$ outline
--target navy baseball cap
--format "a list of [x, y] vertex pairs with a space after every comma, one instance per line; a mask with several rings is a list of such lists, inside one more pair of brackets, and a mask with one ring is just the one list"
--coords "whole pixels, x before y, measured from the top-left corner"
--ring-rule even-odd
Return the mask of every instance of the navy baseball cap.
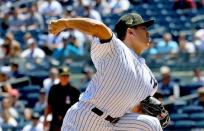
[[128, 13], [124, 15], [123, 15], [118, 21], [115, 26], [115, 30], [119, 39], [123, 39], [126, 33], [127, 28], [130, 28], [135, 27], [139, 25], [142, 25], [147, 27], [147, 28], [151, 26], [152, 24], [153, 26], [154, 21], [153, 19], [145, 21], [143, 19], [138, 13]]

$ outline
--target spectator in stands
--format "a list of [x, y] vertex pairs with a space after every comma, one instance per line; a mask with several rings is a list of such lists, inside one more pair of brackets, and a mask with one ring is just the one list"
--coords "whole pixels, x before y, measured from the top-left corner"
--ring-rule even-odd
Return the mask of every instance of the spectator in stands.
[[[53, 55], [55, 59], [55, 55], [60, 61], [60, 59], [64, 59], [63, 56], [61, 57], [63, 58], [58, 57], [58, 55], [62, 55], [61, 53], [59, 54], [57, 53], [61, 52], [61, 51], [64, 46], [64, 44], [71, 43], [75, 46], [70, 45], [68, 46], [72, 46], [68, 48], [73, 48], [68, 52], [72, 55], [84, 55], [85, 52], [84, 47], [84, 43], [87, 42], [87, 39], [84, 34], [77, 30], [74, 30], [70, 29], [62, 32], [57, 36], [56, 37], [51, 34], [43, 34], [39, 37], [41, 37], [41, 41], [39, 42], [40, 46], [45, 52], [45, 50], [49, 50], [52, 52], [48, 54], [46, 51], [47, 56], [48, 55]], [[66, 41], [68, 42], [66, 43], [64, 43], [63, 38], [65, 41], [68, 37], [73, 38]], [[66, 39], [64, 39], [65, 37]]]
[[[28, 40], [33, 38], [31, 33], [30, 32], [26, 32], [23, 37], [23, 40], [25, 44], [29, 41]], [[23, 46], [23, 45], [22, 44], [22, 46]]]
[[59, 47], [61, 46], [61, 41], [58, 41], [58, 36], [56, 37], [50, 34], [49, 35], [47, 31], [45, 31], [45, 32], [39, 35], [40, 40], [39, 40], [38, 44], [40, 48], [44, 51], [46, 55], [51, 56], [53, 54], [53, 50], [54, 50]]
[[7, 83], [3, 85], [3, 87], [2, 91], [6, 93], [10, 96], [15, 97], [19, 97], [20, 94], [18, 90], [13, 88], [10, 83], [7, 82]]
[[6, 73], [0, 72], [0, 79], [1, 87], [0, 85], [1, 89], [0, 87], [0, 93], [1, 97], [7, 97], [8, 95], [7, 91], [6, 93], [4, 89], [5, 88], [8, 86], [11, 86], [9, 82], [7, 81], [8, 79], [7, 75], [5, 74]]
[[53, 57], [60, 61], [60, 62], [64, 62], [65, 60], [71, 56], [81, 56], [83, 55], [83, 51], [84, 51], [82, 47], [80, 46], [81, 47], [77, 46], [80, 45], [76, 42], [78, 42], [75, 36], [71, 34], [70, 34], [68, 38], [64, 38], [62, 39], [63, 47], [61, 48], [56, 49], [53, 53]]
[[9, 45], [3, 44], [2, 47], [2, 54], [3, 52], [2, 57], [5, 61], [6, 60], [10, 61], [13, 60], [20, 58], [19, 57], [20, 51], [20, 49], [21, 51], [20, 46], [16, 45]]
[[29, 108], [25, 108], [23, 112], [23, 119], [22, 123], [27, 124], [31, 123], [32, 115], [32, 110]]
[[104, 15], [104, 16], [109, 14], [111, 11], [110, 6], [106, 0], [94, 0], [93, 3], [93, 8], [99, 12], [100, 13], [102, 14], [100, 15]]
[[148, 57], [149, 60], [155, 62], [156, 59], [157, 61], [160, 56], [158, 53], [158, 48], [157, 50], [155, 42], [151, 41], [149, 48], [143, 53], [144, 57]]
[[37, 47], [37, 45], [36, 41], [32, 38], [30, 38], [27, 42], [27, 44], [28, 48], [24, 50], [21, 54], [22, 59], [23, 58], [27, 58], [26, 59], [30, 60], [34, 59], [39, 58], [43, 59], [45, 56], [45, 54], [43, 50]]
[[76, 56], [83, 56], [84, 54], [84, 40], [85, 42], [84, 38], [85, 39], [83, 34], [78, 32], [79, 31], [74, 30], [70, 30], [70, 34], [68, 38], [68, 44], [67, 49], [68, 47], [69, 52], [68, 54]]
[[75, 12], [74, 11], [72, 6], [68, 6], [64, 12], [63, 14], [63, 18], [72, 18], [76, 16]]
[[37, 10], [37, 6], [36, 4], [32, 4], [32, 7], [28, 9], [27, 19], [26, 17], [25, 21], [26, 29], [27, 31], [34, 30], [38, 30], [39, 32], [39, 29], [43, 29], [44, 25], [44, 22], [42, 16]]
[[20, 55], [21, 51], [21, 49], [20, 45], [15, 44], [11, 46], [10, 59], [10, 61], [15, 61], [19, 60]]
[[100, 21], [102, 21], [100, 13], [96, 10], [92, 8], [90, 1], [88, 4], [88, 1], [85, 5], [84, 3], [84, 17], [86, 17], [94, 19]]
[[[191, 42], [186, 39], [186, 35], [184, 33], [180, 33], [179, 36], [178, 41], [180, 48], [180, 53], [182, 53], [182, 55], [189, 55], [189, 58], [191, 58], [195, 56], [196, 50], [194, 43]], [[189, 60], [188, 58], [187, 60]]]
[[5, 55], [4, 50], [5, 50], [3, 46], [2, 45], [1, 43], [0, 46], [0, 60], [4, 59]]
[[9, 110], [4, 110], [2, 113], [3, 123], [1, 124], [5, 124], [13, 127], [16, 127], [18, 124], [14, 117], [10, 114]]
[[173, 95], [174, 91], [173, 93], [174, 83], [174, 82], [171, 77], [171, 73], [170, 68], [166, 66], [163, 66], [160, 68], [161, 78], [158, 85], [159, 89], [157, 90], [162, 93], [162, 94], [165, 98], [172, 97], [173, 97], [174, 93]]
[[70, 35], [71, 33], [76, 39], [77, 37], [75, 44], [75, 45], [78, 49], [81, 55], [84, 55], [84, 45], [85, 47], [84, 43], [86, 43], [88, 39], [87, 38], [83, 33], [77, 30], [71, 29], [68, 30]]
[[19, 115], [16, 109], [12, 107], [12, 105], [11, 101], [9, 97], [5, 97], [2, 101], [2, 110], [1, 108], [2, 111], [6, 110], [10, 113], [8, 114], [15, 118], [19, 118]]
[[9, 32], [6, 34], [6, 36], [4, 40], [4, 42], [2, 46], [4, 55], [4, 58], [12, 58], [19, 57], [20, 52], [21, 50], [19, 42], [17, 42], [14, 38], [13, 33]]
[[6, 82], [8, 79], [7, 75], [5, 73], [1, 72], [0, 73], [0, 82]]
[[63, 10], [61, 3], [57, 2], [59, 1], [53, 0], [48, 0], [44, 1], [41, 1], [41, 3], [38, 3], [38, 6], [39, 12], [45, 16], [49, 16], [50, 17], [55, 16], [53, 17], [60, 16], [62, 14]]
[[129, 9], [130, 5], [130, 2], [127, 0], [111, 0], [110, 4], [111, 10], [111, 12], [116, 14], [121, 13]]
[[47, 98], [51, 87], [51, 86], [55, 85], [59, 83], [59, 78], [58, 74], [59, 76], [59, 72], [57, 68], [53, 67], [52, 67], [49, 72], [49, 77], [44, 80], [43, 83], [43, 87], [45, 91]]
[[15, 32], [20, 31], [25, 31], [25, 27], [24, 16], [22, 19], [22, 15], [20, 11], [19, 12], [19, 8], [16, 8], [12, 7], [11, 10], [11, 14], [9, 18], [9, 31]]
[[45, 20], [44, 20], [42, 15], [39, 11], [37, 2], [35, 3], [33, 3], [31, 9], [32, 7], [32, 14], [33, 12], [35, 17], [39, 23], [40, 28], [39, 28], [41, 31], [45, 29]]
[[3, 44], [1, 47], [2, 54], [1, 55], [1, 59], [2, 59], [6, 62], [5, 60], [8, 60], [10, 57], [10, 51], [11, 53], [10, 46], [9, 45]]
[[38, 112], [33, 112], [32, 115], [31, 119], [32, 117], [32, 123], [28, 124], [24, 127], [22, 131], [43, 131], [43, 124], [39, 121], [40, 115]]
[[17, 78], [21, 78], [25, 76], [23, 74], [19, 72], [19, 64], [17, 63], [11, 63], [11, 68], [10, 77], [16, 79]]
[[169, 56], [167, 57], [171, 57], [170, 58], [174, 56], [176, 55], [174, 54], [177, 54], [179, 50], [179, 47], [177, 42], [172, 40], [172, 35], [170, 33], [166, 33], [163, 35], [163, 39], [159, 41], [158, 42], [156, 46], [158, 51], [158, 54], [164, 55], [165, 54]]
[[199, 68], [195, 68], [193, 71], [194, 76], [192, 80], [195, 84], [196, 83], [204, 84], [204, 76], [202, 74], [201, 70]]
[[2, 30], [2, 32], [0, 33], [3, 37], [5, 35], [5, 31], [6, 33], [9, 28], [9, 20], [10, 14], [9, 13], [7, 14], [1, 14], [3, 15], [2, 20], [1, 24], [0, 22], [0, 27]]
[[53, 116], [50, 128], [50, 131], [59, 131], [61, 127], [63, 120], [64, 117], [67, 111], [74, 103], [78, 101], [79, 95], [80, 94], [79, 90], [74, 87], [70, 84], [70, 77], [69, 68], [65, 67], [61, 67], [59, 73], [60, 71], [60, 83], [51, 87], [48, 98], [48, 103], [46, 108], [45, 109], [45, 116], [44, 127], [46, 127], [47, 123], [46, 119], [47, 119], [48, 114], [52, 113], [52, 117]]
[[175, 0], [174, 2], [173, 9], [176, 9], [174, 10], [179, 9], [195, 9], [196, 8], [196, 4], [194, 0]]
[[204, 87], [200, 87], [200, 89], [199, 87], [197, 91], [198, 95], [198, 100], [197, 100], [193, 103], [196, 105], [203, 106], [204, 108]]
[[[24, 48], [28, 47], [32, 39], [33, 41], [34, 39], [31, 33], [29, 32], [25, 33], [25, 35], [23, 37], [25, 44], [28, 44], [26, 45], [28, 46], [24, 45], [27, 46]], [[38, 43], [35, 43], [38, 45], [34, 45], [38, 47], [39, 44], [40, 48], [39, 49], [45, 52], [43, 53], [46, 53], [46, 48], [45, 50], [46, 46], [44, 49], [44, 46], [43, 46]]]
[[198, 29], [195, 33], [195, 35], [194, 33], [195, 37], [199, 38], [201, 41], [204, 41], [204, 37], [203, 39], [204, 33], [204, 28], [200, 28], [202, 29]]
[[195, 41], [194, 42], [197, 48], [199, 53], [203, 53], [204, 51], [204, 29], [200, 29], [196, 31], [194, 37]]
[[29, 39], [33, 39], [32, 34], [30, 32], [26, 32], [23, 37], [23, 42], [24, 42], [21, 46], [23, 47], [21, 48], [26, 48], [27, 47], [26, 44], [26, 42], [27, 44]]
[[9, 96], [7, 95], [17, 97], [19, 96], [19, 93], [17, 89], [14, 89], [8, 80], [10, 79], [8, 77], [5, 73], [1, 72], [0, 73], [0, 82], [2, 82], [2, 89], [1, 87], [2, 95], [5, 96]]
[[[20, 98], [20, 94], [19, 96], [20, 92], [19, 94], [15, 93], [12, 93], [14, 94], [9, 97], [11, 102], [12, 107], [17, 110], [17, 111], [21, 116], [21, 113], [22, 115], [25, 108], [26, 104], [26, 101], [24, 100], [18, 99]], [[18, 117], [20, 118], [22, 116]]]
[[46, 98], [45, 91], [43, 88], [40, 90], [39, 99], [36, 103], [33, 110], [36, 111], [42, 115], [44, 114], [44, 110], [46, 106]]
[[76, 13], [76, 16], [82, 16], [83, 18], [84, 13], [84, 9], [85, 11], [84, 6], [84, 2], [86, 2], [86, 0], [77, 0], [79, 1], [75, 1], [73, 5], [74, 9]]
[[152, 55], [154, 56], [158, 54], [158, 51], [156, 47], [155, 43], [151, 42], [150, 45], [150, 47], [147, 51], [151, 58], [151, 54]]

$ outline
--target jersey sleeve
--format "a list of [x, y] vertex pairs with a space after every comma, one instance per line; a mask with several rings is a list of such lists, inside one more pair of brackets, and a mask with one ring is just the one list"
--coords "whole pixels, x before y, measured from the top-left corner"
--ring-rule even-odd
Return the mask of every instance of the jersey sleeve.
[[153, 125], [156, 130], [157, 131], [163, 131], [163, 130], [159, 121], [156, 117], [154, 121], [153, 119]]
[[102, 40], [101, 40], [97, 37], [93, 37], [91, 45], [91, 55], [98, 58], [110, 57], [116, 54], [117, 52], [118, 47], [118, 43], [121, 42], [115, 35], [116, 34], [112, 33], [112, 37], [111, 39], [106, 41]]
[[155, 117], [144, 115], [143, 114], [141, 119], [140, 119], [144, 124], [145, 125], [147, 126], [146, 131], [163, 131], [163, 130], [159, 121], [156, 117]]
[[115, 38], [117, 37], [113, 34], [115, 33], [112, 33], [112, 35], [110, 39], [106, 40], [101, 40], [97, 37], [94, 36], [92, 39], [92, 44], [99, 44], [99, 45], [111, 43], [111, 41]]

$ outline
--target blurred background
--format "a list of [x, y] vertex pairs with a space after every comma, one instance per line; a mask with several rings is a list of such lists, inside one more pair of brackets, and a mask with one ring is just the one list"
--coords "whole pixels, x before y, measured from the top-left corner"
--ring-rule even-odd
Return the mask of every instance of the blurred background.
[[[69, 67], [71, 80], [70, 83], [83, 92], [95, 71], [93, 64], [90, 57], [90, 44], [91, 38], [76, 30], [65, 30], [56, 37], [48, 33], [47, 26], [50, 20], [61, 18], [79, 17], [87, 17], [98, 20], [103, 22], [112, 29], [120, 16], [128, 12], [136, 12], [142, 15], [145, 20], [152, 18], [157, 21], [149, 30], [151, 35], [152, 41], [151, 47], [141, 55], [146, 59], [146, 63], [154, 73], [159, 83], [159, 88], [155, 96], [161, 100], [169, 111], [171, 115], [171, 124], [164, 130], [200, 131], [204, 130], [204, 77], [203, 73], [204, 65], [204, 0], [0, 0], [0, 96], [0, 124], [1, 130], [19, 131], [28, 128], [29, 123], [35, 123], [39, 124], [39, 131], [43, 129], [42, 124], [44, 120], [44, 110], [47, 103], [47, 99], [51, 86], [59, 82], [58, 68], [64, 66]], [[51, 121], [53, 116], [49, 116], [47, 121]]]

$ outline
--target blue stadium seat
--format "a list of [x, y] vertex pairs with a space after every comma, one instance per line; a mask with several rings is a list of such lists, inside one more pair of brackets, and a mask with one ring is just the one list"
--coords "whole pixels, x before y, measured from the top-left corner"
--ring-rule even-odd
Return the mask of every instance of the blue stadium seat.
[[173, 104], [173, 108], [171, 109], [172, 113], [175, 112], [175, 113], [179, 112], [180, 114], [180, 110], [178, 109], [180, 109], [187, 106], [187, 102], [185, 101], [177, 101]]
[[173, 113], [175, 114], [171, 114], [170, 117], [172, 121], [184, 120], [188, 119], [189, 115], [186, 113]]
[[164, 131], [175, 131], [175, 128], [173, 123], [171, 122], [167, 127], [162, 130]]
[[112, 14], [109, 16], [107, 17], [110, 18], [113, 24], [115, 24], [119, 18], [121, 16], [118, 14]]
[[31, 83], [34, 85], [38, 85], [42, 86], [42, 83], [44, 79], [48, 77], [48, 71], [46, 70], [41, 70], [37, 69], [34, 71], [30, 71], [25, 73], [30, 77], [31, 81]]
[[28, 95], [27, 93], [27, 98], [33, 100], [35, 99], [36, 101], [39, 97], [39, 93], [29, 93]]
[[204, 113], [192, 113], [194, 114], [190, 114], [190, 119], [196, 121], [204, 120]]
[[33, 106], [34, 108], [35, 103], [38, 101], [39, 97], [39, 93], [29, 93], [31, 94], [27, 94], [27, 98], [28, 104], [27, 106], [32, 108]]
[[143, 9], [150, 9], [152, 7], [148, 4], [143, 4], [141, 5]]
[[204, 128], [204, 119], [201, 121], [197, 121], [195, 125], [196, 128]]
[[29, 77], [27, 80], [20, 82], [16, 83], [12, 83], [12, 87], [17, 88], [15, 89], [20, 89], [25, 86], [28, 86], [29, 84]]
[[83, 67], [79, 66], [70, 66], [70, 69], [72, 73], [81, 73], [83, 71]]
[[[23, 37], [25, 34], [25, 32], [20, 31], [17, 31], [13, 32], [13, 34], [15, 38], [20, 44], [24, 43]], [[21, 46], [23, 46], [22, 44]]]
[[31, 86], [26, 86], [21, 89], [19, 89], [21, 93], [25, 94], [30, 93], [36, 93], [37, 91], [37, 94], [40, 90], [40, 86], [30, 85]]
[[40, 31], [36, 30], [32, 30], [28, 31], [30, 32], [34, 39], [38, 41], [39, 39], [39, 37]]
[[174, 124], [174, 126], [176, 130], [176, 131], [179, 130], [186, 131], [190, 131], [192, 127], [193, 128], [195, 125], [195, 121], [185, 120], [179, 120], [181, 121], [176, 121]]
[[181, 95], [182, 96], [188, 95], [195, 91], [200, 87], [203, 86], [201, 84], [197, 83], [192, 83], [194, 84], [182, 85], [180, 87], [181, 93], [180, 91]]
[[184, 107], [182, 108], [182, 112], [185, 113], [196, 113], [203, 112], [204, 108], [203, 110], [203, 107], [194, 105], [189, 105], [191, 106]]
[[[31, 86], [27, 86], [17, 89], [19, 90], [21, 95], [20, 98], [22, 100], [26, 100], [24, 101], [29, 102], [27, 101], [28, 97], [28, 94], [35, 93], [39, 93], [40, 89], [40, 87], [38, 86], [33, 85]], [[28, 102], [27, 104], [29, 104]]]

